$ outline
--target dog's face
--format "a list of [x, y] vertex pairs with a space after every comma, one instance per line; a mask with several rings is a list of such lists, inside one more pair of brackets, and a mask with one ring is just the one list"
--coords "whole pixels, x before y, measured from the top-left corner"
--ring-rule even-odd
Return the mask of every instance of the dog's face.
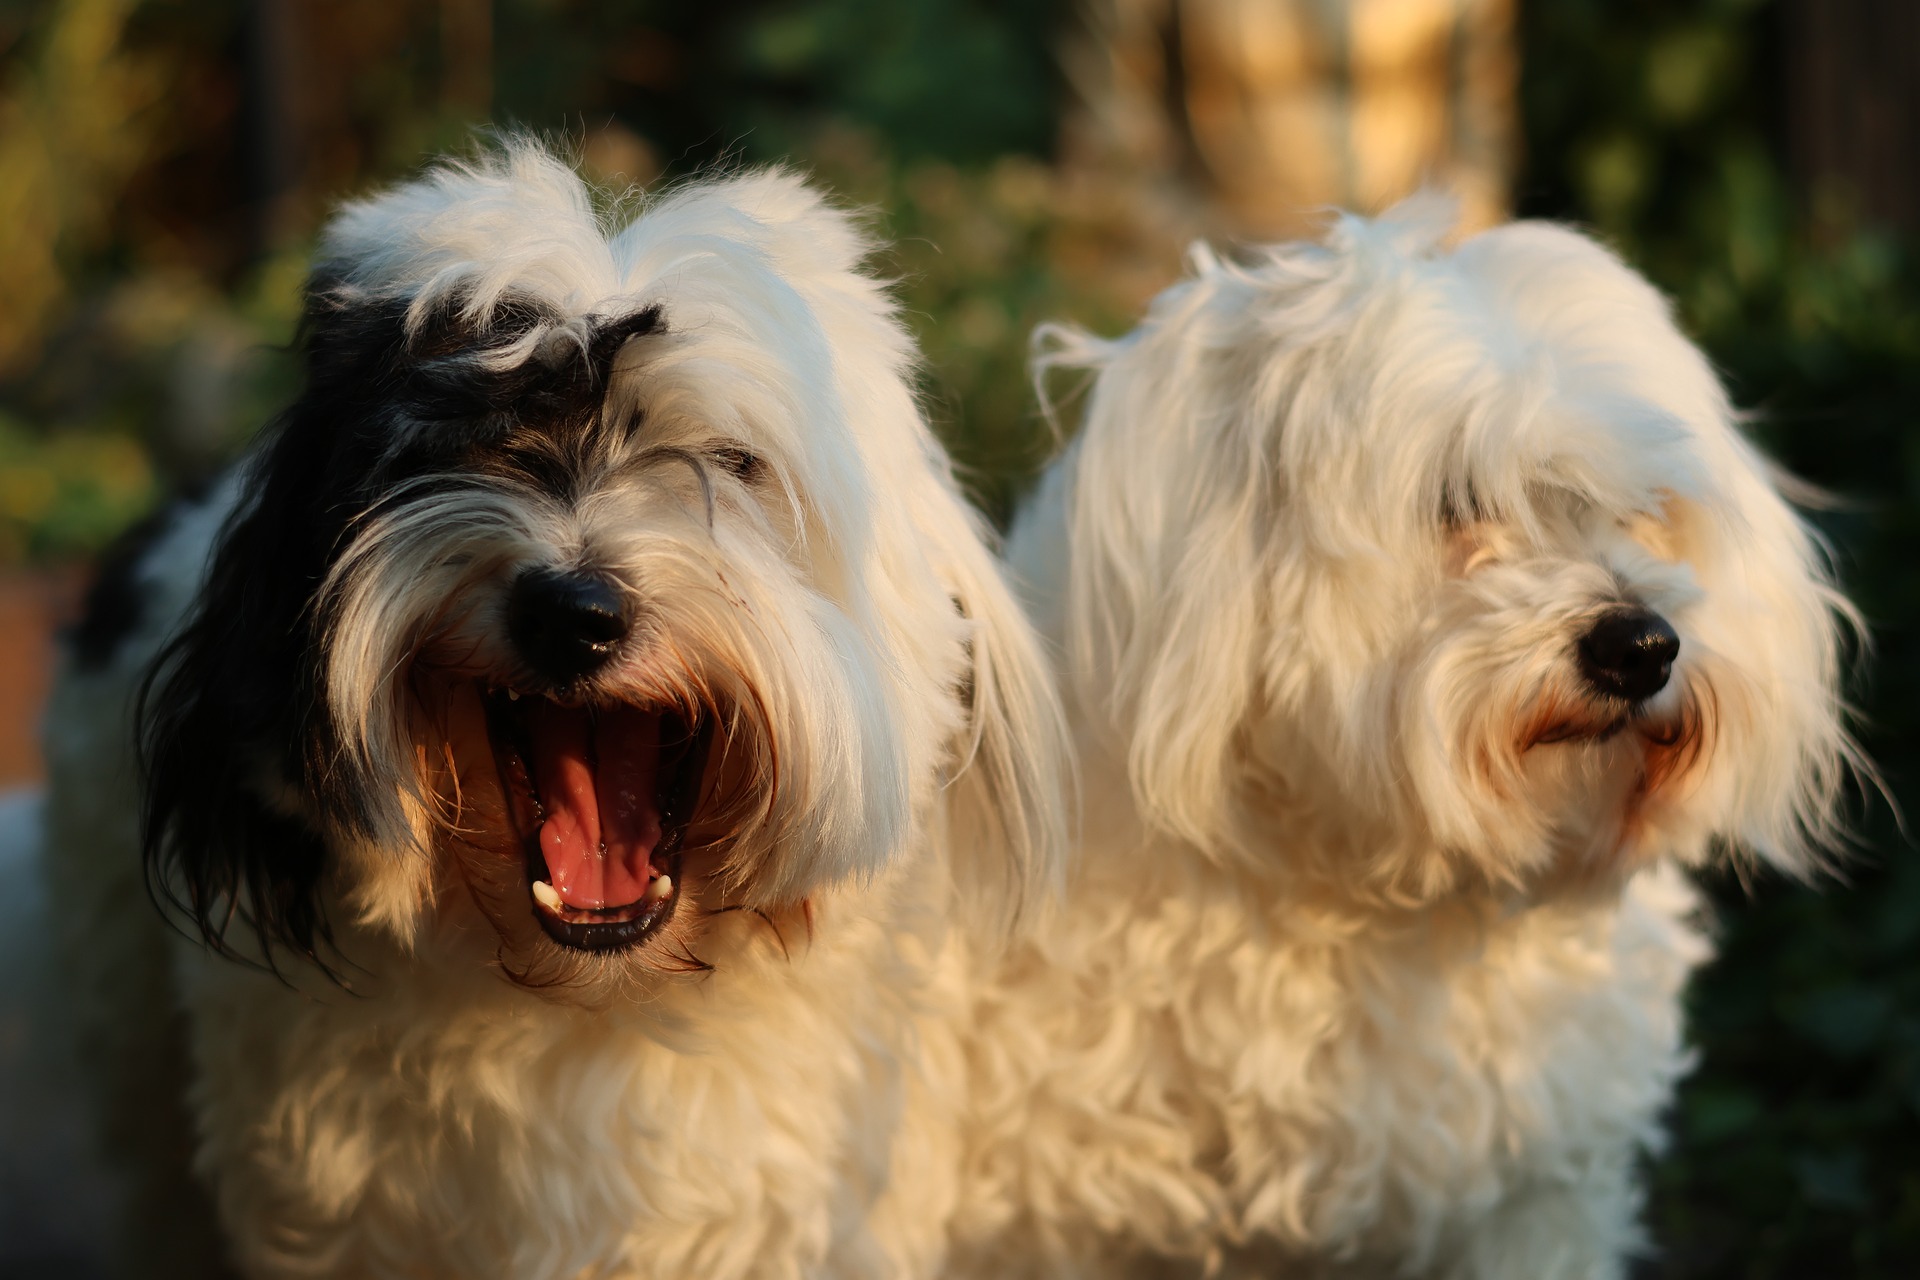
[[1719, 384], [1650, 287], [1598, 246], [1565, 229], [1518, 223], [1444, 252], [1417, 223], [1343, 221], [1324, 244], [1281, 247], [1244, 270], [1203, 260], [1195, 278], [1168, 292], [1140, 331], [1111, 345], [1070, 339], [1056, 362], [1100, 369], [1075, 475], [1070, 631], [1080, 666], [1121, 676], [1080, 696], [1111, 709], [1129, 743], [1132, 784], [1154, 821], [1213, 850], [1279, 847], [1326, 860], [1316, 871], [1385, 896], [1416, 900], [1475, 885], [1540, 894], [1610, 882], [1653, 856], [1694, 857], [1725, 843], [1797, 869], [1832, 835], [1834, 795], [1854, 752], [1840, 725], [1836, 646], [1845, 607], [1764, 463], [1739, 435]]
[[[524, 146], [469, 170], [451, 168], [345, 211], [330, 229], [309, 295], [309, 387], [254, 459], [193, 621], [162, 662], [145, 720], [151, 774], [149, 848], [206, 924], [233, 905], [271, 943], [312, 950], [328, 896], [410, 942], [489, 935], [506, 973], [546, 988], [699, 966], [702, 925], [720, 911], [802, 912], [821, 887], [879, 872], [900, 858], [953, 773], [971, 775], [952, 800], [990, 810], [999, 832], [970, 864], [987, 918], [1010, 909], [1059, 843], [1049, 801], [1058, 749], [1038, 661], [903, 380], [911, 350], [878, 286], [855, 269], [866, 248], [849, 222], [791, 177], [767, 173], [688, 188], [610, 231], [569, 169]], [[492, 930], [458, 927], [476, 909]]]

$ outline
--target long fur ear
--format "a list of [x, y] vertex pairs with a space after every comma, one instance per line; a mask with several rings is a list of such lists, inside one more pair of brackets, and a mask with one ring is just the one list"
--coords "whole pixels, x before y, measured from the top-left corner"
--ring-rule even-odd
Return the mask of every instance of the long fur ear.
[[1063, 530], [1070, 560], [1062, 629], [1075, 699], [1087, 717], [1124, 744], [1131, 787], [1143, 814], [1156, 826], [1211, 852], [1234, 845], [1232, 790], [1249, 715], [1257, 704], [1266, 614], [1261, 585], [1269, 577], [1261, 535], [1272, 518], [1271, 465], [1258, 424], [1230, 420], [1242, 406], [1217, 403], [1205, 363], [1212, 354], [1194, 332], [1215, 271], [1162, 297], [1148, 326], [1116, 342], [1053, 326], [1034, 338], [1037, 381], [1056, 369], [1096, 374], [1083, 429], [1069, 453]]
[[1063, 879], [1074, 791], [1067, 730], [1053, 674], [1039, 640], [987, 549], [983, 528], [967, 540], [949, 566], [957, 606], [970, 622], [969, 667], [963, 692], [969, 718], [965, 754], [949, 791], [954, 834], [953, 872], [959, 908], [977, 936], [1007, 938], [1032, 919], [1035, 907], [1056, 894]]
[[[308, 381], [300, 397], [272, 426], [230, 483], [240, 495], [216, 544], [192, 613], [152, 664], [135, 711], [145, 783], [143, 854], [156, 893], [188, 914], [210, 947], [270, 963], [283, 948], [319, 963], [330, 932], [320, 901], [330, 833], [373, 831], [381, 817], [344, 769], [323, 694], [324, 623], [314, 606], [335, 550], [364, 504], [365, 481], [391, 439], [391, 400], [408, 338], [405, 304], [344, 293], [333, 275], [310, 283], [302, 336]], [[237, 920], [252, 936], [252, 944], [235, 948], [228, 933]]]
[[[733, 223], [744, 241], [764, 253], [809, 309], [808, 319], [830, 335], [841, 400], [875, 454], [860, 464], [877, 472], [859, 510], [827, 524], [852, 528], [876, 519], [887, 523], [876, 537], [903, 558], [896, 571], [912, 575], [931, 568], [966, 622], [967, 664], [960, 680], [966, 720], [955, 769], [945, 796], [958, 912], [977, 938], [1008, 937], [1060, 883], [1066, 850], [1070, 770], [1066, 728], [1050, 663], [988, 549], [992, 538], [953, 480], [949, 459], [926, 426], [910, 389], [915, 346], [882, 282], [862, 267], [875, 247], [859, 215], [834, 205], [793, 172], [773, 168], [689, 189], [649, 208], [647, 234], [663, 235], [676, 218]], [[931, 547], [923, 561], [908, 545]]]
[[[228, 521], [188, 625], [161, 651], [142, 690], [136, 713], [144, 777], [143, 854], [155, 892], [187, 913], [212, 948], [268, 961], [282, 948], [316, 961], [329, 935], [319, 897], [327, 850], [322, 833], [292, 805], [320, 718], [309, 606], [327, 555], [309, 496], [297, 479], [311, 463], [308, 439], [284, 429], [253, 465], [255, 494]], [[253, 945], [236, 948], [227, 935], [236, 919], [251, 933]]]
[[1889, 796], [1885, 783], [1847, 727], [1855, 715], [1843, 691], [1843, 658], [1869, 656], [1871, 638], [1863, 617], [1837, 586], [1830, 545], [1787, 503], [1819, 496], [1769, 463], [1737, 430], [1729, 413], [1722, 427], [1741, 465], [1715, 477], [1737, 502], [1742, 523], [1725, 538], [1732, 555], [1721, 590], [1727, 606], [1710, 619], [1716, 627], [1702, 638], [1742, 675], [1730, 681], [1717, 709], [1737, 739], [1741, 769], [1731, 780], [1739, 796], [1729, 807], [1739, 820], [1729, 834], [1734, 848], [1797, 878], [1832, 869], [1849, 844], [1849, 794]]

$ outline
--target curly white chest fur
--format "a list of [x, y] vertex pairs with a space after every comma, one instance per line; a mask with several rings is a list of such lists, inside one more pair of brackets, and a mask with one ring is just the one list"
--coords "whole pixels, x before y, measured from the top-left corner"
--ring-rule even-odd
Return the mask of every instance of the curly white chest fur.
[[[203, 1171], [212, 1178], [237, 1257], [256, 1275], [737, 1277], [892, 1276], [923, 1271], [938, 1238], [952, 1129], [939, 1101], [953, 1092], [937, 1075], [952, 1052], [925, 1039], [933, 976], [854, 901], [826, 902], [817, 940], [793, 939], [790, 960], [757, 918], [713, 942], [732, 962], [647, 1005], [593, 1009], [562, 1008], [484, 973], [381, 957], [402, 967], [358, 996], [324, 988], [295, 994], [272, 978], [193, 951], [180, 955], [191, 1022]], [[912, 1214], [892, 1216], [880, 1202], [886, 1190], [912, 1192]]]
[[1532, 908], [1501, 916], [1480, 903], [1392, 915], [1291, 899], [1266, 876], [1225, 871], [1190, 855], [1110, 829], [1085, 847], [1068, 918], [1019, 955], [981, 1004], [975, 1050], [977, 1125], [962, 1223], [967, 1275], [1115, 1275], [1131, 1265], [1153, 1275], [1171, 1259], [1230, 1264], [1229, 1273], [1380, 1273], [1540, 1276], [1585, 1274], [1555, 1266], [1634, 1237], [1634, 1162], [1659, 1144], [1660, 1113], [1689, 1060], [1681, 1038], [1680, 991], [1709, 948], [1696, 923], [1697, 895], [1679, 872], [1662, 866], [1635, 878], [1617, 905]]

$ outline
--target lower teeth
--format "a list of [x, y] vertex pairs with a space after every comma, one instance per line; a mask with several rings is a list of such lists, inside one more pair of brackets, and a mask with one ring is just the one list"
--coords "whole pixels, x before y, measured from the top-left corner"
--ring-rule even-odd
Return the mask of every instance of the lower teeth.
[[[536, 902], [551, 912], [559, 913], [569, 908], [552, 884], [544, 880], [536, 880], [531, 883], [531, 893]], [[647, 902], [659, 902], [670, 898], [676, 889], [672, 876], [664, 873], [654, 878], [647, 887], [643, 900]]]

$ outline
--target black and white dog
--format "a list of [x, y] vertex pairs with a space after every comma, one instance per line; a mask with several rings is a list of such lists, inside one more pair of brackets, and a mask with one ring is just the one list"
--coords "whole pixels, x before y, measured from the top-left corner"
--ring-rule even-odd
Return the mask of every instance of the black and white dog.
[[[76, 639], [52, 717], [52, 867], [122, 1148], [145, 1178], [132, 1210], [140, 1269], [207, 1275], [209, 1239], [167, 1239], [187, 1130], [232, 1263], [254, 1276], [909, 1276], [935, 1266], [954, 1174], [955, 1051], [946, 1009], [975, 938], [997, 932], [1050, 876], [1059, 851], [1063, 735], [1042, 660], [906, 382], [913, 354], [852, 222], [789, 174], [761, 172], [682, 187], [627, 220], [539, 147], [513, 143], [344, 209], [328, 229], [306, 301], [306, 391], [208, 501], [175, 511], [109, 568]], [[143, 893], [140, 856], [192, 939], [170, 944]], [[145, 793], [133, 795], [135, 701]]]

